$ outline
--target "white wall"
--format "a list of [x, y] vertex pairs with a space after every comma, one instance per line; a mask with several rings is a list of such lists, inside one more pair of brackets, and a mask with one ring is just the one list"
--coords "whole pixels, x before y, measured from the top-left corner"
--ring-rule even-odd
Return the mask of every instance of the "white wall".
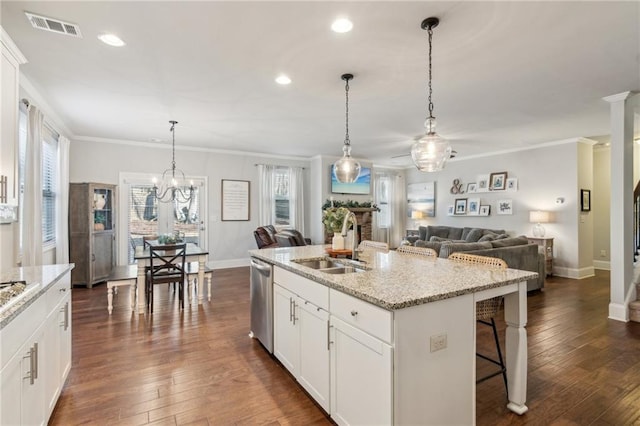
[[[593, 211], [581, 211], [581, 199], [579, 199], [577, 212], [578, 218], [578, 270], [579, 268], [578, 277], [582, 278], [594, 275], [593, 260]], [[578, 173], [577, 177], [578, 181], [579, 197], [581, 193], [580, 190], [587, 190], [591, 191], [591, 200], [593, 197], [593, 144], [586, 140], [582, 140], [577, 145]]]
[[[269, 158], [263, 156], [226, 154], [200, 151], [189, 151], [176, 147], [176, 166], [192, 176], [206, 176], [208, 180], [208, 219], [207, 217], [209, 259], [216, 268], [248, 265], [248, 250], [257, 248], [252, 231], [258, 226], [258, 171], [254, 164], [261, 163], [305, 167], [305, 205], [309, 205], [309, 162], [304, 160]], [[171, 157], [170, 146], [136, 146], [120, 144], [94, 142], [72, 141], [70, 151], [70, 182], [94, 182], [118, 184], [120, 172], [137, 173], [160, 173], [170, 165]], [[237, 222], [221, 221], [221, 179], [250, 180], [250, 220]], [[306, 212], [305, 221], [309, 230], [309, 212]], [[120, 241], [118, 246], [123, 247]]]
[[[578, 165], [578, 139], [532, 149], [473, 158], [452, 160], [448, 163], [443, 171], [434, 173], [422, 173], [414, 169], [407, 169], [407, 184], [432, 181], [436, 181], [436, 217], [423, 220], [421, 224], [446, 225], [461, 227], [478, 227], [496, 229], [504, 229], [512, 235], [532, 235], [533, 224], [529, 223], [529, 210], [546, 210], [554, 213], [555, 218], [553, 223], [545, 224], [546, 236], [554, 237], [555, 258], [554, 263], [554, 273], [577, 278], [580, 268], [577, 218], [579, 210]], [[475, 182], [478, 175], [504, 171], [518, 179], [518, 188], [517, 192], [501, 191], [486, 193], [466, 194], [467, 183]], [[482, 204], [491, 204], [491, 213], [490, 217], [470, 216], [447, 216], [447, 206], [454, 204], [455, 198], [480, 198]], [[501, 199], [511, 199], [513, 203], [513, 215], [496, 215], [496, 202]], [[450, 194], [453, 179], [460, 179], [466, 193], [459, 195]], [[555, 204], [558, 197], [564, 198], [564, 204]]]
[[[592, 204], [592, 211], [594, 227], [593, 232], [593, 256], [595, 269], [610, 269], [610, 187], [611, 183], [610, 162], [610, 149], [608, 148], [594, 148], [593, 157], [593, 181]], [[601, 250], [605, 250], [605, 256], [601, 255]]]

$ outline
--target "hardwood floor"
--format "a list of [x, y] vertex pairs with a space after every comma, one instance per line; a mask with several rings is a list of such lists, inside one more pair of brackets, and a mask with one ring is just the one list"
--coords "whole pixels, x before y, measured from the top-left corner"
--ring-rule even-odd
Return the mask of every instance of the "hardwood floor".
[[[215, 270], [212, 302], [178, 312], [177, 296], [160, 286], [157, 290], [154, 315], [132, 315], [129, 310], [128, 292], [123, 286], [114, 298], [114, 311], [110, 317], [107, 312], [106, 285], [73, 289], [73, 368], [50, 421], [52, 425], [100, 424], [233, 425], [266, 424], [275, 425], [332, 424], [331, 420], [318, 408], [280, 364], [270, 357], [257, 341], [249, 338], [249, 268]], [[579, 281], [548, 277], [545, 291], [529, 295], [528, 341], [529, 345], [528, 413], [520, 417], [506, 410], [506, 395], [501, 375], [477, 385], [477, 425], [532, 424], [613, 425], [640, 424], [640, 324], [607, 320], [609, 296], [609, 274], [599, 270], [596, 277]], [[493, 341], [489, 329], [483, 326], [478, 332], [478, 348], [491, 352]], [[478, 361], [478, 375], [491, 369]], [[504, 323], [500, 321], [498, 327], [503, 336]]]

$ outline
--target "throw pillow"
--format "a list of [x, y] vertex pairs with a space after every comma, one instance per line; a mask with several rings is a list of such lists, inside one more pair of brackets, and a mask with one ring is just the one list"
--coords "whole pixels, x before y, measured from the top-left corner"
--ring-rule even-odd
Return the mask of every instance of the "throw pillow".
[[415, 243], [416, 248], [417, 247], [423, 247], [430, 248], [434, 249], [437, 253], [440, 251], [441, 245], [444, 243], [440, 242], [436, 242], [428, 241], [417, 240]]
[[470, 230], [465, 239], [466, 242], [477, 242], [483, 235], [484, 230], [480, 228], [474, 228]]
[[444, 242], [440, 248], [439, 257], [444, 258], [448, 258], [451, 253], [458, 252], [466, 252], [478, 250], [484, 250], [492, 248], [492, 242], [458, 243], [454, 243], [452, 242], [448, 243]]
[[479, 242], [492, 241], [496, 239], [497, 235], [492, 233], [488, 233], [484, 235], [477, 241]]
[[467, 242], [464, 240], [453, 240], [453, 239], [436, 236], [432, 236], [429, 241], [434, 242]]
[[448, 238], [449, 236], [449, 232], [451, 227], [447, 226], [427, 226], [426, 238], [428, 242], [432, 236], [436, 236], [444, 238]]

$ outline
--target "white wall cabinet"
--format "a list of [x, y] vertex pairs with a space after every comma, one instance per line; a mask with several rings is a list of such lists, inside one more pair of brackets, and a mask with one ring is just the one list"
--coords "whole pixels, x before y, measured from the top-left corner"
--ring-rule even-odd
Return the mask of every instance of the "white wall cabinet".
[[1, 349], [0, 389], [0, 425], [41, 425], [46, 424], [54, 408], [70, 369], [71, 363], [71, 295], [70, 276], [67, 272], [59, 281], [51, 285], [49, 289], [1, 330], [0, 334], [3, 344]]

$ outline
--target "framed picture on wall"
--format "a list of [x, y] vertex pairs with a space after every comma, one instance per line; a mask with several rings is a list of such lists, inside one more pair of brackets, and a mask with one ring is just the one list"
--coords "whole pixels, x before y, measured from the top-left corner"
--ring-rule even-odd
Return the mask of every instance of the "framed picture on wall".
[[509, 191], [517, 191], [518, 189], [518, 179], [516, 178], [508, 178], [506, 181], [506, 190]]
[[496, 213], [499, 215], [512, 215], [513, 213], [513, 203], [511, 199], [504, 199], [502, 200], [498, 200], [496, 204], [497, 204], [497, 209]]
[[581, 192], [580, 196], [581, 204], [581, 211], [591, 211], [591, 207], [590, 190], [581, 189], [580, 192]]
[[479, 212], [479, 216], [489, 216], [490, 214], [490, 205], [481, 205], [480, 208]]
[[250, 181], [221, 179], [221, 203], [222, 221], [250, 221]]
[[478, 175], [477, 177], [477, 181], [476, 192], [488, 192], [489, 190], [489, 175], [487, 174], [485, 175]]
[[490, 173], [489, 189], [492, 191], [500, 190], [504, 190], [506, 186], [507, 172], [501, 172], [497, 173]]
[[467, 203], [468, 209], [467, 214], [470, 215], [479, 215], [480, 202], [480, 198], [469, 198]]
[[465, 198], [461, 199], [455, 199], [455, 210], [454, 214], [457, 215], [466, 215], [467, 211], [467, 200], [468, 199]]

